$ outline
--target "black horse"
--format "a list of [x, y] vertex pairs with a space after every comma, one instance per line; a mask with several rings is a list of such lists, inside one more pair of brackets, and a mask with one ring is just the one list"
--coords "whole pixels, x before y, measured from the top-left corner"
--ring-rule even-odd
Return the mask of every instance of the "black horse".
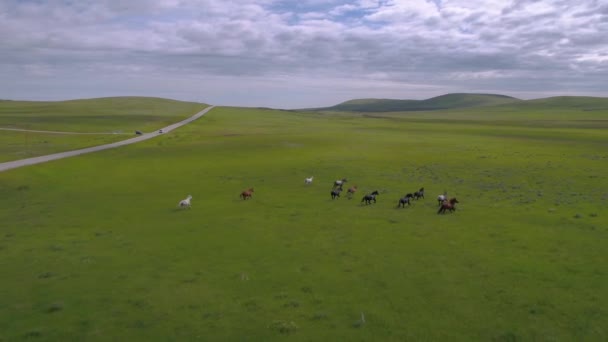
[[340, 197], [340, 194], [342, 190], [341, 186], [340, 188], [334, 189], [332, 190], [330, 194], [331, 194], [332, 200]]
[[375, 204], [376, 202], [376, 196], [380, 194], [379, 193], [378, 191], [374, 191], [370, 194], [366, 195], [362, 198], [361, 203], [365, 202], [367, 204], [371, 204], [371, 202], [372, 200]]
[[413, 196], [412, 194], [408, 194], [399, 200], [398, 207], [405, 207], [405, 204], [409, 205], [407, 206], [411, 205], [411, 203], [410, 201]]
[[414, 199], [419, 200], [417, 199], [423, 198], [424, 200], [424, 187], [423, 187], [418, 191], [417, 191], [413, 194], [414, 198]]
[[443, 201], [437, 213], [437, 214], [441, 214], [445, 213], [446, 210], [450, 210], [448, 211], [453, 212], [456, 210], [455, 204], [460, 202], [455, 198], [451, 198], [453, 199]]

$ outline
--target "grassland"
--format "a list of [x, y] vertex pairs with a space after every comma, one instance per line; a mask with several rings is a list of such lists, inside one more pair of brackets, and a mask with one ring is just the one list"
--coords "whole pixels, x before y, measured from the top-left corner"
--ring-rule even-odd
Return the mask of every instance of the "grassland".
[[522, 101], [508, 96], [492, 94], [474, 94], [454, 93], [439, 96], [424, 100], [373, 99], [358, 99], [347, 101], [331, 107], [310, 109], [313, 111], [336, 111], [359, 112], [388, 112], [411, 111], [427, 111], [462, 108], [469, 108], [512, 104]]
[[27, 132], [5, 131], [0, 131], [0, 162], [22, 159], [82, 148], [110, 143], [130, 138], [130, 136], [120, 135], [73, 135], [51, 134]]
[[[549, 111], [515, 108], [498, 110], [440, 112], [427, 119], [419, 114], [371, 115], [305, 113], [217, 107], [201, 119], [164, 136], [127, 147], [0, 173], [0, 292], [0, 340], [211, 340], [463, 340], [573, 340], [600, 341], [608, 339], [608, 252], [605, 247], [608, 234], [608, 176], [608, 131], [604, 129], [608, 114], [568, 109], [552, 120]], [[330, 200], [331, 182], [344, 176], [361, 190], [355, 199]], [[437, 216], [435, 196], [446, 190], [461, 201], [457, 213]], [[428, 197], [405, 209], [396, 209], [398, 197], [424, 186]], [[359, 202], [362, 194], [379, 189], [378, 203], [363, 207]], [[177, 201], [192, 193], [192, 210], [176, 210]], [[239, 191], [254, 186], [253, 200], [239, 200]], [[312, 186], [304, 186], [304, 177], [315, 176]]]
[[20, 101], [0, 101], [0, 128], [10, 128], [32, 130], [73, 132], [74, 133], [108, 133], [108, 135], [64, 135], [38, 132], [10, 131], [0, 130], [0, 162], [8, 161], [99, 145], [126, 139], [125, 134], [133, 134], [136, 129], [145, 132], [153, 131], [191, 116], [206, 106], [203, 104], [155, 98], [131, 97], [115, 97], [109, 98], [48, 102]]

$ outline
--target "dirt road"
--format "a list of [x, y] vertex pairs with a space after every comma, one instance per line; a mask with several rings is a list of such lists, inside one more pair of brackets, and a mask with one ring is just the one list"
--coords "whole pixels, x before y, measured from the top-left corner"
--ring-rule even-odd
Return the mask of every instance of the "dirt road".
[[0, 163], [0, 172], [25, 166], [32, 165], [79, 155], [99, 151], [118, 147], [135, 143], [153, 138], [170, 132], [201, 117], [213, 108], [215, 106], [210, 106], [189, 118], [161, 129], [163, 133], [156, 132], [144, 134], [133, 138], [113, 143], [76, 150], [58, 153], [42, 156], [18, 160], [8, 162]]

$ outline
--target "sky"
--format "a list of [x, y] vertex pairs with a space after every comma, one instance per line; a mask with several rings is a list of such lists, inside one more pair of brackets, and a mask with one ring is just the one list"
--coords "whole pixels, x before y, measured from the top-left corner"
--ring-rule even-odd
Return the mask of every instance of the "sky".
[[526, 99], [563, 95], [608, 96], [608, 0], [254, 0], [0, 0], [0, 99], [27, 100], [59, 100], [113, 96], [152, 96], [222, 105], [282, 108], [289, 109], [327, 106], [358, 98], [424, 99], [448, 93], [495, 93]]

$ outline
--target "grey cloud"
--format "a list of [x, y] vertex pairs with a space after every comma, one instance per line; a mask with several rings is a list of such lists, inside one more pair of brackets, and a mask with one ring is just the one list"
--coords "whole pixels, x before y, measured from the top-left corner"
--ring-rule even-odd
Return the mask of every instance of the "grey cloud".
[[[394, 86], [415, 83], [430, 89], [494, 89], [514, 92], [518, 91], [555, 90], [608, 92], [604, 79], [608, 78], [607, 59], [595, 61], [592, 56], [606, 56], [608, 43], [605, 19], [606, 6], [598, 6], [597, 2], [585, 1], [574, 7], [559, 1], [541, 2], [552, 6], [531, 14], [526, 11], [533, 2], [515, 1], [509, 6], [493, 12], [477, 9], [449, 10], [433, 16], [405, 11], [380, 23], [366, 19], [377, 7], [343, 22], [331, 16], [316, 16], [314, 20], [298, 19], [298, 7], [289, 7], [289, 2], [244, 0], [225, 2], [208, 0], [138, 1], [128, 2], [111, 0], [78, 2], [74, 8], [63, 1], [41, 2], [37, 5], [23, 6], [15, 0], [0, 5], [0, 76], [21, 77], [31, 84], [52, 78], [58, 82], [78, 84], [75, 75], [102, 73], [107, 81], [129, 77], [147, 79], [152, 76], [190, 79], [194, 77], [239, 77], [239, 83], [246, 87], [248, 80], [286, 76], [307, 81], [311, 76], [330, 79], [355, 79], [369, 83], [380, 77]], [[335, 1], [330, 4], [311, 0], [298, 6], [307, 10], [321, 6], [334, 8], [344, 5], [347, 1]], [[151, 89], [133, 81], [127, 84], [144, 89]], [[454, 0], [450, 6], [456, 6], [460, 0]]]
[[605, 48], [608, 48], [608, 37], [606, 33], [598, 32], [590, 32], [588, 33], [582, 32], [576, 33], [569, 35], [569, 38], [572, 42], [574, 44], [582, 47], [597, 46]]

